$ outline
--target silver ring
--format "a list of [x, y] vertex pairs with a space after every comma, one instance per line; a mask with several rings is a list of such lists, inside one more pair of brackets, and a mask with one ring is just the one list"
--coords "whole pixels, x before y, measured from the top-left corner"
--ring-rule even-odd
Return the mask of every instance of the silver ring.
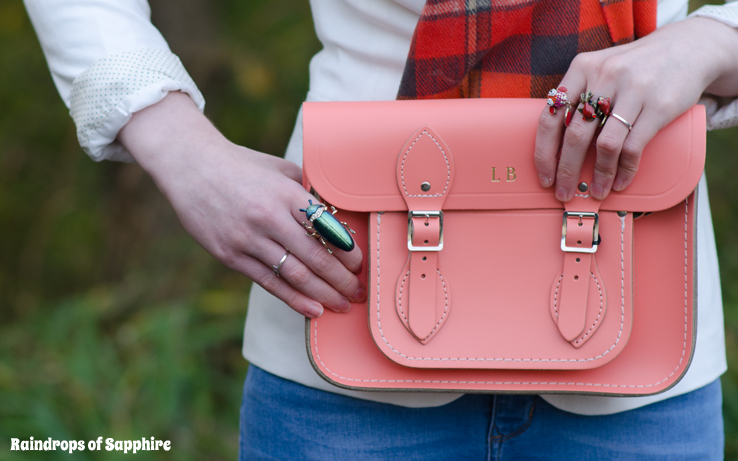
[[282, 266], [285, 261], [290, 253], [291, 253], [289, 249], [287, 249], [287, 251], [284, 255], [280, 260], [278, 264], [279, 265], [273, 265], [273, 272], [278, 278], [280, 277], [280, 273], [279, 273]]
[[627, 127], [630, 132], [632, 128], [632, 126], [630, 123], [620, 116], [614, 113], [609, 114], [614, 118], [618, 119], [621, 122]]

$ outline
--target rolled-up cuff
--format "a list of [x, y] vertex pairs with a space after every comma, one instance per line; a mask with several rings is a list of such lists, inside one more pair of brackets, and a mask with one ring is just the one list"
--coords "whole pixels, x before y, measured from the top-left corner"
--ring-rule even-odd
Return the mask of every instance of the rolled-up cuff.
[[689, 17], [707, 17], [718, 21], [733, 27], [738, 28], [738, 2], [733, 2], [726, 5], [706, 5], [698, 9], [689, 15]]
[[[738, 100], [730, 98], [722, 98], [706, 94], [700, 99], [700, 103], [706, 106], [707, 120], [707, 129], [711, 130], [727, 128], [738, 126]], [[706, 5], [693, 12], [689, 17], [706, 17], [723, 23], [734, 28], [738, 28], [738, 2], [732, 2], [725, 5]]]
[[132, 114], [160, 101], [171, 91], [182, 91], [190, 96], [200, 111], [204, 110], [205, 101], [197, 87], [186, 71], [178, 57], [167, 50], [147, 48], [114, 55], [101, 59], [87, 69], [74, 80], [70, 98], [70, 113], [77, 127], [77, 135], [81, 147], [94, 161], [111, 160], [130, 162], [134, 160], [124, 147], [115, 140], [118, 133], [130, 119]]
[[708, 131], [712, 130], [729, 128], [738, 126], [738, 100], [734, 99], [717, 97], [707, 94], [703, 94], [703, 96], [698, 103], [705, 105], [706, 109], [707, 122], [706, 126]]

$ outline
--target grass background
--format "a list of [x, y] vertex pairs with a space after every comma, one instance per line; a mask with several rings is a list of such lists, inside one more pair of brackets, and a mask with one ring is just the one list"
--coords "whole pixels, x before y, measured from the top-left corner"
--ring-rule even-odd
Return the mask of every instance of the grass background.
[[[235, 459], [238, 447], [238, 413], [242, 383], [248, 366], [239, 353], [250, 280], [221, 267], [185, 233], [170, 207], [147, 176], [137, 166], [110, 162], [92, 163], [77, 146], [74, 126], [52, 83], [39, 46], [20, 0], [0, 0], [0, 158], [0, 459], [39, 459], [24, 452], [10, 452], [10, 437], [88, 440], [101, 436], [124, 440], [151, 436], [172, 441], [172, 452], [142, 452], [135, 459]], [[234, 142], [277, 155], [283, 153], [300, 103], [307, 90], [307, 63], [318, 49], [307, 1], [285, 0], [277, 8], [268, 0], [150, 0], [154, 21], [206, 96], [208, 117]], [[707, 170], [721, 266], [730, 370], [723, 380], [727, 459], [738, 459], [738, 295], [737, 188], [733, 180], [738, 169], [738, 129], [709, 133]], [[118, 459], [124, 454], [87, 452], [72, 456], [59, 452], [44, 453], [43, 459]]]

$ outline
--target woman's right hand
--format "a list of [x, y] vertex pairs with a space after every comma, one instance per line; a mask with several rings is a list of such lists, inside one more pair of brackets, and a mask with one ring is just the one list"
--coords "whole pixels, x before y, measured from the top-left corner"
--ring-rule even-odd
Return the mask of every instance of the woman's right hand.
[[[297, 210], [305, 207], [310, 199], [317, 201], [301, 185], [301, 169], [291, 162], [235, 145], [224, 138], [198, 110], [186, 94], [173, 92], [156, 104], [136, 113], [118, 135], [118, 139], [151, 176], [171, 203], [185, 228], [204, 248], [223, 264], [245, 275], [303, 315], [314, 319], [322, 314], [323, 306], [337, 312], [347, 312], [351, 302], [362, 302], [366, 297], [366, 290], [354, 273], [360, 270], [362, 255], [358, 246], [348, 253], [334, 248], [332, 255], [316, 240], [307, 236], [301, 222], [305, 221], [305, 214]], [[272, 269], [286, 253], [288, 248], [290, 252], [276, 277]]]

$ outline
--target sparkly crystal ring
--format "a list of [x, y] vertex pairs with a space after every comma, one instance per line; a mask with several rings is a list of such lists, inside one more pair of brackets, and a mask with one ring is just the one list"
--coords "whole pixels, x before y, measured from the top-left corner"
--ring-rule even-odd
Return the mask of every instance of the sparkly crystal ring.
[[551, 89], [548, 93], [547, 105], [549, 106], [549, 110], [551, 114], [555, 114], [557, 109], [569, 104], [568, 97], [566, 93], [567, 87], [561, 86], [557, 89]]

